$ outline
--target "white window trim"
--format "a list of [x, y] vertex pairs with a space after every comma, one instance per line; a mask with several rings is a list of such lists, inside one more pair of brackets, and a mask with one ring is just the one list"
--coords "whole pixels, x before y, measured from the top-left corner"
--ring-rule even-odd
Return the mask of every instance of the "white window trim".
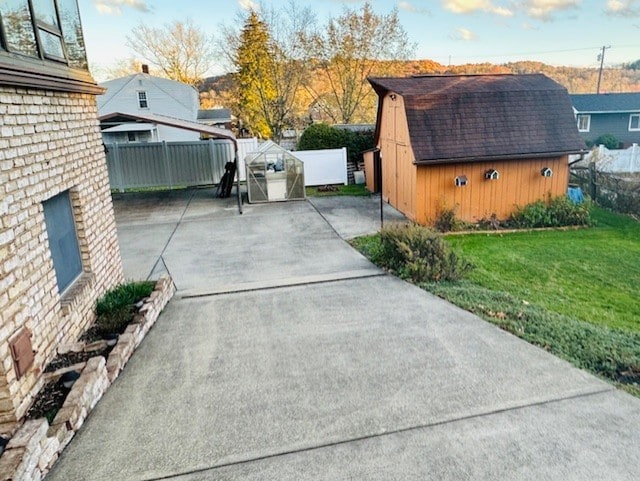
[[[147, 91], [137, 91], [138, 108], [140, 109], [147, 110], [149, 109], [149, 101], [147, 93]], [[141, 94], [145, 95], [144, 96], [144, 101], [146, 105], [144, 108], [141, 104], [142, 103]]]
[[[640, 131], [640, 114], [630, 114], [629, 121], [628, 131]], [[635, 117], [637, 118], [638, 126], [637, 128], [632, 128], [632, 122], [634, 118]]]
[[[589, 114], [577, 114], [576, 118], [578, 130], [580, 132], [590, 132], [590, 127], [591, 115]], [[587, 119], [587, 125], [586, 129], [581, 129], [580, 126], [580, 118], [582, 117], [586, 117]]]

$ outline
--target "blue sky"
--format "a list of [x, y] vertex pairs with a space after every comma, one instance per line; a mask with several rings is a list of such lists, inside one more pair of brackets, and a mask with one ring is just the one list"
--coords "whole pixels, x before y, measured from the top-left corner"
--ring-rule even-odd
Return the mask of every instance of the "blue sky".
[[[597, 56], [601, 46], [612, 46], [606, 51], [605, 64], [609, 66], [640, 59], [640, 0], [370, 0], [375, 12], [387, 14], [396, 6], [402, 24], [416, 48], [414, 58], [420, 59], [429, 58], [444, 64], [454, 64], [487, 62], [498, 63], [519, 60], [540, 61], [555, 65], [598, 66]], [[79, 0], [90, 63], [99, 67], [109, 66], [119, 59], [134, 56], [125, 45], [125, 36], [140, 22], [150, 26], [160, 26], [174, 20], [190, 19], [209, 34], [216, 34], [221, 24], [232, 25], [238, 12], [251, 7], [259, 8], [261, 3], [253, 0]], [[320, 24], [329, 16], [341, 15], [344, 7], [359, 8], [364, 2], [357, 0], [297, 0], [298, 5], [310, 6], [316, 14]], [[281, 5], [283, 1], [263, 0], [262, 5]], [[220, 63], [211, 74], [222, 73], [224, 67]]]

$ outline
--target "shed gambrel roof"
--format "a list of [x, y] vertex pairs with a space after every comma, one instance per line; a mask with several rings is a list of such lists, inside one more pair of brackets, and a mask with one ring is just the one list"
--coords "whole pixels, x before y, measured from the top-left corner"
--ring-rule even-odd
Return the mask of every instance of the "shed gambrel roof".
[[[424, 164], [544, 157], [549, 157], [584, 151], [584, 142], [579, 136], [570, 100], [565, 88], [542, 74], [525, 75], [493, 75], [425, 76], [402, 78], [370, 78], [369, 82], [382, 100], [389, 92], [403, 96], [411, 144], [415, 158], [415, 163]], [[378, 107], [378, 121], [376, 131], [376, 143], [378, 140], [382, 101]]]
[[636, 93], [621, 93], [599, 94], [574, 94], [570, 96], [573, 106], [578, 113], [633, 113], [640, 112], [640, 92]]

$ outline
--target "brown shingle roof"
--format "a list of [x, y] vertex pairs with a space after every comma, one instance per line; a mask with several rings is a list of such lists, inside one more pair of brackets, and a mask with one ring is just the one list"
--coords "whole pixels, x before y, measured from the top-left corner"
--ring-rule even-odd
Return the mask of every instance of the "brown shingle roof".
[[412, 147], [417, 163], [433, 163], [495, 159], [524, 158], [559, 155], [584, 151], [584, 142], [579, 136], [569, 96], [563, 87], [542, 74], [527, 75], [477, 75], [455, 76], [426, 76], [403, 78], [370, 78], [369, 81], [381, 99], [390, 91], [403, 96]]

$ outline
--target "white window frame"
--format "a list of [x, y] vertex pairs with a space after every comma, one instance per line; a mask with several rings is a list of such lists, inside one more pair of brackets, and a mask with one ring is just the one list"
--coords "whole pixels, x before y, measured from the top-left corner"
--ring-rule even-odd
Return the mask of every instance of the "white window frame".
[[149, 109], [149, 105], [147, 93], [146, 91], [139, 91], [137, 92], [138, 104], [140, 109]]
[[[590, 131], [590, 127], [591, 115], [589, 114], [577, 114], [576, 117], [577, 125], [579, 133], [580, 132], [588, 132]], [[581, 120], [586, 118], [587, 120], [586, 124], [586, 128], [581, 128]]]
[[[631, 114], [630, 113], [628, 130], [631, 131], [640, 131], [640, 114]], [[637, 127], [632, 127], [633, 122], [635, 117]]]

